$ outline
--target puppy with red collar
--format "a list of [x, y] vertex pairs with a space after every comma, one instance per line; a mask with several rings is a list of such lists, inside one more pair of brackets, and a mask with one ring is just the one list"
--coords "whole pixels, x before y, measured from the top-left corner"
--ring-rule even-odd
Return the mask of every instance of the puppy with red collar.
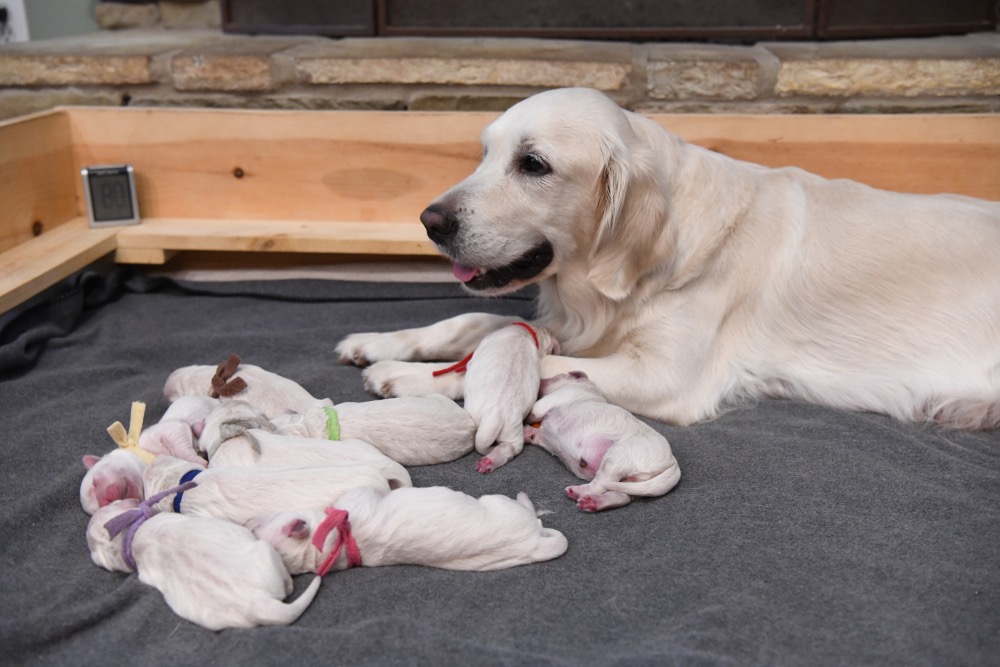
[[112, 571], [137, 571], [140, 581], [159, 590], [170, 608], [178, 615], [211, 630], [266, 625], [286, 625], [295, 621], [308, 607], [318, 590], [321, 580], [318, 576], [294, 602], [282, 602], [293, 591], [293, 583], [280, 557], [269, 544], [256, 538], [249, 529], [226, 521], [168, 513], [154, 513], [146, 503], [127, 499], [112, 502], [95, 512], [87, 527], [87, 541], [94, 564]]
[[273, 545], [292, 574], [327, 571], [361, 565], [372, 566], [411, 564], [458, 570], [492, 570], [553, 559], [563, 554], [569, 545], [563, 533], [542, 525], [528, 496], [521, 492], [516, 500], [502, 495], [487, 495], [477, 498], [443, 487], [404, 488], [385, 493], [369, 487], [356, 489], [345, 494], [336, 502], [335, 508], [287, 511], [256, 517], [245, 524], [255, 535]]
[[535, 328], [523, 322], [516, 322], [486, 336], [466, 360], [464, 384], [465, 408], [472, 416], [477, 425], [475, 448], [483, 457], [477, 462], [477, 470], [482, 473], [488, 473], [505, 464], [523, 450], [523, 422], [538, 396], [539, 386], [539, 362], [541, 357], [558, 352], [558, 343], [546, 329]]
[[592, 480], [589, 484], [566, 487], [565, 492], [584, 511], [592, 512], [628, 504], [633, 496], [658, 496], [666, 493], [678, 483], [681, 473], [668, 441], [658, 432], [621, 407], [608, 403], [584, 372], [571, 372], [541, 380], [541, 398], [535, 403], [528, 417], [529, 423], [541, 422], [540, 426], [528, 425], [523, 430], [525, 441], [537, 445], [559, 458], [569, 470], [582, 479]]

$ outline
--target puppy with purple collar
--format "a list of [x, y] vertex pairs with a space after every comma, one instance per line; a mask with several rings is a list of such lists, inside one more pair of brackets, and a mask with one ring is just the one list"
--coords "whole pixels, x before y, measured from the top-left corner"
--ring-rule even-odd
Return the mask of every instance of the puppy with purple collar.
[[563, 554], [568, 546], [565, 536], [557, 530], [543, 526], [528, 496], [521, 492], [516, 500], [502, 495], [487, 495], [477, 498], [443, 487], [410, 487], [384, 493], [372, 488], [358, 488], [343, 495], [335, 504], [335, 508], [287, 511], [256, 517], [245, 524], [255, 535], [273, 545], [291, 573], [318, 572], [361, 565], [370, 566], [412, 564], [458, 570], [493, 570], [553, 559]]
[[477, 470], [482, 473], [488, 473], [505, 464], [523, 450], [523, 422], [538, 396], [540, 378], [539, 373], [540, 358], [549, 354], [558, 353], [558, 343], [546, 329], [535, 328], [523, 322], [515, 322], [488, 335], [482, 340], [466, 363], [464, 383], [464, 407], [472, 416], [477, 425], [475, 448], [483, 457], [477, 462]]
[[576, 371], [541, 380], [541, 397], [532, 408], [523, 431], [525, 441], [538, 446], [559, 458], [569, 470], [582, 479], [592, 480], [589, 484], [566, 487], [565, 492], [583, 511], [592, 512], [624, 505], [630, 502], [632, 496], [658, 496], [667, 493], [678, 483], [681, 473], [668, 442], [662, 435], [624, 409], [607, 402], [585, 373]]
[[321, 580], [318, 576], [299, 597], [291, 603], [282, 602], [293, 591], [293, 583], [279, 555], [269, 544], [256, 538], [250, 530], [227, 521], [168, 513], [154, 513], [134, 499], [124, 499], [104, 506], [92, 516], [87, 529], [87, 540], [93, 563], [110, 571], [137, 571], [139, 580], [158, 589], [171, 609], [180, 616], [210, 630], [267, 625], [287, 625], [298, 619], [317, 593]]

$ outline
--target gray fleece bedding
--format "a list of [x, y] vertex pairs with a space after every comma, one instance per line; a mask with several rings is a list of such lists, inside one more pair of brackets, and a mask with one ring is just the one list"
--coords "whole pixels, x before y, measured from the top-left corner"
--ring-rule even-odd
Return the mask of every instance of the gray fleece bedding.
[[[420, 326], [473, 309], [532, 317], [532, 295], [476, 301], [451, 284], [396, 284], [309, 280], [192, 283], [121, 272], [79, 275], [54, 293], [0, 319], [0, 451], [2, 455], [0, 663], [22, 665], [742, 665], [1000, 665], [1000, 432], [961, 433], [788, 401], [764, 401], [734, 409], [715, 421], [684, 429], [648, 422], [669, 439], [684, 476], [668, 495], [596, 514], [583, 514], [561, 491], [576, 480], [556, 459], [531, 445], [514, 461], [487, 476], [475, 472], [475, 453], [449, 464], [411, 468], [415, 486], [444, 485], [475, 495], [525, 491], [571, 544], [566, 554], [553, 561], [486, 573], [445, 571], [413, 566], [355, 569], [331, 573], [311, 606], [293, 626], [211, 632], [174, 615], [157, 592], [131, 574], [106, 572], [91, 563], [84, 535], [88, 517], [77, 502], [83, 454], [109, 451], [108, 424], [127, 420], [130, 402], [145, 400], [150, 422], [167, 408], [161, 392], [166, 375], [181, 365], [219, 363], [232, 352], [336, 402], [374, 400], [363, 391], [359, 369], [338, 365], [333, 347], [346, 333]], [[296, 577], [296, 596], [314, 575]]]

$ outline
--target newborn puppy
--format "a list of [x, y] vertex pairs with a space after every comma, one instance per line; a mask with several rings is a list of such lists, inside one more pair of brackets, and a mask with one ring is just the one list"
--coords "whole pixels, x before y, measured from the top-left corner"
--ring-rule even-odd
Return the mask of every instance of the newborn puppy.
[[[333, 406], [329, 399], [319, 399], [314, 397], [298, 384], [293, 381], [253, 365], [237, 364], [231, 379], [242, 379], [246, 386], [227, 397], [238, 398], [246, 401], [263, 412], [268, 419], [272, 418], [287, 412], [303, 412], [313, 406]], [[167, 400], [172, 402], [183, 396], [201, 395], [212, 396], [216, 389], [213, 385], [213, 379], [221, 367], [202, 365], [194, 365], [178, 369], [169, 375], [164, 387], [164, 395]]]
[[528, 415], [529, 423], [541, 422], [540, 427], [524, 426], [524, 439], [556, 456], [578, 477], [593, 481], [585, 485], [567, 487], [565, 491], [581, 510], [592, 512], [627, 504], [632, 496], [658, 496], [666, 493], [678, 483], [681, 472], [667, 440], [659, 433], [624, 409], [607, 402], [583, 372], [573, 372], [541, 380], [541, 396]]
[[496, 447], [477, 462], [477, 470], [482, 473], [488, 473], [509, 461], [523, 450], [523, 421], [537, 398], [539, 389], [539, 358], [548, 354], [558, 352], [558, 344], [546, 330], [533, 328], [522, 322], [518, 322], [489, 334], [481, 341], [468, 363], [465, 375], [465, 409], [471, 414], [477, 425], [474, 448], [484, 455], [495, 441]]
[[[206, 433], [219, 432], [218, 439], [209, 446], [209, 468], [261, 466], [266, 467], [294, 467], [349, 463], [363, 463], [377, 468], [389, 482], [391, 488], [412, 485], [409, 474], [404, 467], [367, 442], [355, 439], [334, 441], [323, 439], [314, 439], [271, 433], [272, 426], [259, 412], [243, 401], [230, 400], [222, 403], [206, 420]], [[268, 428], [257, 428], [263, 424]]]
[[219, 399], [204, 395], [191, 395], [187, 396], [180, 396], [171, 402], [160, 421], [181, 421], [188, 424], [196, 438], [200, 437], [204, 427], [205, 419], [219, 403]]
[[195, 448], [195, 439], [190, 423], [185, 419], [197, 419], [205, 407], [200, 397], [180, 400], [168, 409], [160, 422], [142, 431], [137, 441], [137, 447], [118, 448], [102, 456], [87, 454], [82, 457], [83, 464], [87, 471], [80, 485], [80, 500], [82, 508], [91, 515], [99, 508], [113, 501], [128, 498], [143, 500], [142, 474], [146, 466], [156, 456], [165, 454], [204, 466], [205, 460], [199, 456]]
[[[131, 553], [140, 581], [159, 590], [170, 608], [179, 616], [212, 630], [263, 625], [286, 625], [295, 621], [309, 605], [318, 590], [321, 579], [317, 576], [294, 602], [287, 604], [282, 601], [293, 591], [293, 583], [278, 554], [269, 544], [255, 538], [252, 532], [242, 526], [215, 519], [160, 513], [145, 520], [135, 531], [131, 543]], [[140, 505], [133, 498], [108, 504], [96, 512], [88, 523], [87, 540], [94, 564], [112, 571], [133, 571], [123, 553], [124, 532], [112, 538], [105, 525], [112, 519]]]
[[[254, 517], [290, 508], [322, 509], [330, 505], [351, 489], [367, 485], [387, 493], [391, 482], [374, 466], [358, 463], [288, 468], [268, 468], [262, 467], [205, 469], [171, 457], [161, 456], [143, 472], [144, 494], [151, 496], [193, 478], [198, 486], [171, 499], [162, 500], [153, 507], [160, 511], [179, 511], [186, 515], [212, 517], [242, 524]], [[193, 471], [199, 471], [192, 478], [187, 475]]]
[[[360, 552], [361, 565], [370, 566], [412, 564], [459, 570], [493, 570], [556, 558], [566, 551], [568, 542], [560, 531], [543, 527], [528, 496], [522, 492], [516, 500], [500, 495], [487, 495], [477, 498], [443, 487], [397, 489], [385, 494], [371, 488], [357, 488], [341, 497], [335, 509], [347, 511], [350, 532]], [[276, 548], [292, 574], [315, 571], [330, 554], [335, 542], [349, 538], [332, 530], [319, 549], [312, 544], [312, 537], [327, 515], [323, 509], [285, 511], [255, 518], [246, 524], [253, 533]], [[346, 569], [349, 560], [346, 550], [332, 564], [332, 569]]]
[[431, 394], [426, 396], [401, 397], [376, 401], [339, 403], [332, 408], [310, 408], [306, 413], [281, 415], [272, 420], [280, 433], [310, 438], [328, 438], [332, 440], [360, 439], [370, 443], [390, 458], [404, 465], [411, 466], [450, 462], [461, 457], [473, 450], [476, 425], [469, 413], [452, 400], [440, 394]]

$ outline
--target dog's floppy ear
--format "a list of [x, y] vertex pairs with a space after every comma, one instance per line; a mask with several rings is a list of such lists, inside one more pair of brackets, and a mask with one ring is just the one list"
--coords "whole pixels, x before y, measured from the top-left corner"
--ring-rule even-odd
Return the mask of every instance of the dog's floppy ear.
[[601, 190], [598, 206], [599, 222], [590, 255], [589, 281], [605, 296], [616, 301], [625, 300], [642, 275], [664, 260], [669, 249], [666, 228], [668, 212], [664, 186], [656, 171], [662, 167], [656, 163], [654, 151], [646, 146], [629, 147], [617, 144], [609, 148], [601, 180]]

